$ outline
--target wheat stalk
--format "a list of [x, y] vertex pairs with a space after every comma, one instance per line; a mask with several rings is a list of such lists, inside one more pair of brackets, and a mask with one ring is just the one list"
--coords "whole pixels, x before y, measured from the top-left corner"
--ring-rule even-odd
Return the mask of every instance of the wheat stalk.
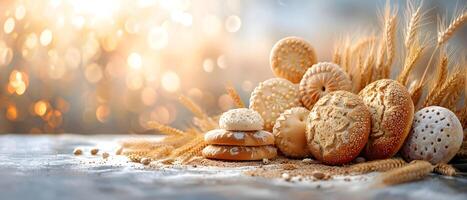
[[421, 25], [423, 14], [421, 10], [422, 6], [422, 3], [417, 6], [417, 8], [416, 8], [411, 0], [409, 0], [407, 4], [407, 17], [410, 17], [409, 21], [408, 21], [405, 33], [405, 39], [404, 43], [406, 48], [409, 48], [411, 44], [415, 41], [416, 35]]
[[447, 76], [448, 66], [448, 58], [444, 51], [440, 52], [440, 61], [437, 68], [437, 74], [436, 78], [433, 82], [432, 81], [431, 88], [423, 105], [426, 107], [432, 100], [432, 96], [433, 97], [435, 92], [439, 90], [443, 85], [445, 81]]
[[342, 59], [342, 55], [340, 51], [340, 46], [342, 46], [342, 40], [341, 38], [336, 41], [338, 42], [335, 42], [333, 50], [333, 54], [332, 58], [333, 62], [341, 66]]
[[458, 29], [463, 26], [463, 25], [467, 19], [467, 14], [465, 9], [461, 9], [461, 10], [450, 24], [446, 27], [444, 23], [440, 23], [438, 27], [439, 29], [438, 28], [437, 46], [441, 46], [442, 45], [451, 38]]
[[351, 166], [350, 168], [350, 172], [355, 173], [362, 174], [377, 171], [381, 171], [379, 172], [390, 170], [392, 169], [401, 167], [407, 164], [403, 159], [397, 158], [390, 158], [388, 159], [378, 160], [367, 162], [356, 164]]
[[[451, 110], [456, 110], [458, 101], [461, 99], [462, 92], [465, 90], [462, 90], [466, 87], [465, 80], [466, 79], [460, 78], [458, 83], [453, 88], [450, 94], [449, 94], [445, 96], [443, 101], [440, 105]], [[462, 72], [460, 73], [464, 73], [466, 72]]]
[[384, 185], [394, 185], [406, 182], [409, 182], [421, 179], [427, 176], [431, 172], [433, 171], [433, 167], [430, 162], [419, 160], [415, 160], [405, 166], [388, 171], [383, 173], [376, 177], [376, 183]]
[[179, 101], [188, 109], [193, 113], [196, 117], [204, 119], [208, 117], [206, 113], [194, 102], [189, 98], [183, 95], [180, 95], [179, 97]]
[[449, 176], [455, 176], [456, 174], [456, 169], [451, 165], [443, 163], [441, 163], [436, 165], [433, 171], [439, 174]]
[[403, 68], [400, 73], [397, 79], [401, 84], [406, 85], [408, 80], [408, 77], [413, 68], [414, 68], [416, 63], [422, 55], [425, 48], [426, 47], [418, 45], [414, 45], [410, 47], [406, 57]]
[[156, 121], [151, 121], [147, 123], [148, 127], [151, 128], [158, 130], [161, 133], [168, 135], [180, 135], [184, 134], [184, 131], [168, 126], [160, 123]]
[[170, 158], [176, 158], [189, 152], [194, 148], [201, 143], [204, 143], [204, 136], [202, 135], [196, 137], [189, 142], [188, 142], [182, 146], [176, 149], [170, 154]]
[[228, 94], [231, 98], [235, 104], [237, 108], [245, 108], [245, 105], [237, 91], [232, 85], [232, 84], [229, 83], [226, 87], [226, 90]]
[[383, 78], [388, 78], [390, 74], [391, 67], [394, 61], [395, 53], [396, 30], [397, 24], [397, 15], [394, 14], [391, 16], [386, 20], [387, 22], [385, 30], [385, 40], [387, 55], [387, 60], [383, 69]]
[[443, 85], [440, 89], [436, 91], [433, 95], [429, 97], [429, 100], [427, 105], [440, 105], [440, 104], [444, 97], [456, 90], [464, 81], [464, 70], [459, 69], [455, 71]]
[[419, 102], [422, 95], [423, 90], [423, 86], [419, 84], [418, 83], [417, 85], [418, 81], [414, 81], [410, 88], [409, 87], [409, 91], [411, 95], [412, 100], [414, 104], [414, 106], [418, 105], [418, 101]]

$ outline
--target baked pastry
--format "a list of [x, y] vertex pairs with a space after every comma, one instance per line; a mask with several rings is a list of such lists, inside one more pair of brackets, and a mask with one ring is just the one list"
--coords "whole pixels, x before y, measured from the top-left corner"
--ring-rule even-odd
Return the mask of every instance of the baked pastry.
[[255, 111], [250, 109], [244, 108], [239, 108], [237, 109], [232, 109], [222, 114], [219, 120], [219, 124], [220, 128], [227, 130], [244, 131], [251, 131], [262, 130], [264, 122], [260, 115]]
[[205, 158], [214, 159], [225, 160], [244, 161], [248, 161], [261, 160], [265, 158], [270, 159], [277, 157], [277, 149], [273, 146], [270, 145], [266, 146], [253, 147], [233, 146], [226, 146], [208, 145], [203, 149], [202, 153]]
[[327, 62], [321, 62], [314, 65], [307, 70], [301, 81], [299, 86], [299, 90], [301, 101], [306, 108], [311, 109], [315, 103], [320, 98], [330, 92], [335, 91], [341, 90], [350, 91], [352, 88], [352, 83], [349, 76], [341, 69], [339, 65], [333, 63]]
[[250, 108], [256, 111], [260, 114], [264, 121], [264, 130], [268, 131], [272, 131], [272, 129], [276, 120], [282, 112], [289, 108], [296, 107], [301, 105], [299, 98], [298, 91], [298, 87], [289, 81], [281, 78], [273, 78], [265, 81], [259, 84], [254, 90], [251, 95], [250, 102]]
[[461, 147], [463, 139], [463, 130], [460, 122], [454, 113], [445, 108], [436, 106], [431, 106], [422, 109], [415, 113], [414, 120], [411, 131], [401, 150], [402, 155], [407, 161], [418, 160], [426, 160], [433, 164], [447, 163], [454, 157]]
[[371, 116], [370, 112], [361, 99], [355, 94], [345, 91], [335, 91], [324, 96], [318, 101], [310, 112], [307, 121], [307, 130], [306, 135], [308, 147], [313, 156], [325, 164], [334, 165], [344, 164], [350, 162], [357, 157], [365, 145], [368, 139], [371, 127]]
[[382, 79], [369, 84], [358, 94], [363, 100], [366, 106], [369, 108], [372, 115], [372, 127], [369, 139], [364, 152], [364, 156], [370, 160], [390, 158], [396, 154], [403, 144], [410, 130], [414, 114], [414, 107], [411, 96], [405, 87], [396, 81], [387, 79]]
[[273, 133], [275, 137], [275, 142], [276, 146], [284, 155], [289, 157], [300, 158], [307, 157], [311, 155], [308, 149], [305, 135], [306, 129], [306, 119], [310, 111], [303, 107], [294, 107], [283, 112], [277, 119], [273, 128]]
[[274, 74], [278, 77], [284, 78], [294, 83], [299, 83], [307, 69], [317, 62], [317, 57], [315, 51], [311, 45], [306, 41], [300, 38], [296, 37], [286, 37], [277, 42], [272, 49], [270, 57], [270, 62], [271, 68]]
[[207, 144], [222, 145], [248, 146], [253, 146], [274, 145], [274, 137], [272, 133], [265, 131], [261, 130], [257, 131], [230, 131], [222, 129], [216, 129], [208, 132], [204, 135], [204, 139]]

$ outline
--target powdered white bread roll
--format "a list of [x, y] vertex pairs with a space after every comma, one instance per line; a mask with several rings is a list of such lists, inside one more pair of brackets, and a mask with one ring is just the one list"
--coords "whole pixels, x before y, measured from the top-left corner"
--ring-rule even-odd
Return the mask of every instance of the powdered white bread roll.
[[436, 106], [431, 106], [422, 109], [415, 113], [414, 120], [411, 131], [401, 151], [402, 155], [407, 161], [418, 160], [426, 160], [433, 164], [447, 163], [454, 157], [461, 147], [463, 139], [463, 132], [461, 124], [459, 120], [453, 112], [445, 108]]
[[275, 137], [275, 144], [284, 155], [289, 157], [300, 158], [306, 157], [311, 155], [308, 149], [305, 135], [306, 129], [306, 119], [310, 111], [303, 107], [294, 107], [283, 112], [276, 121], [273, 129], [273, 133]]
[[255, 146], [274, 145], [274, 137], [272, 133], [265, 131], [261, 130], [255, 131], [230, 131], [222, 129], [217, 129], [209, 131], [205, 134], [204, 139], [207, 144], [219, 145], [242, 146]]
[[232, 109], [222, 114], [219, 120], [219, 124], [220, 128], [227, 130], [244, 131], [254, 131], [263, 129], [264, 122], [260, 114], [255, 111], [251, 109], [243, 108], [237, 109]]
[[274, 146], [268, 145], [270, 146], [249, 147], [239, 146], [226, 146], [208, 145], [203, 149], [202, 153], [205, 158], [214, 159], [224, 160], [239, 161], [250, 161], [275, 158], [277, 155], [277, 150]]

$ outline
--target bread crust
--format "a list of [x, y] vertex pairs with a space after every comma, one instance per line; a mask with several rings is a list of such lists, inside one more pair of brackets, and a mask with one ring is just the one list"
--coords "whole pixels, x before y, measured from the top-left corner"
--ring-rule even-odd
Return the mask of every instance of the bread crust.
[[228, 146], [208, 145], [203, 149], [202, 153], [205, 158], [222, 160], [239, 161], [248, 161], [261, 160], [265, 158], [270, 159], [277, 157], [277, 150], [273, 145], [255, 147], [233, 146]]
[[318, 101], [310, 112], [307, 121], [307, 132], [306, 136], [309, 150], [315, 158], [326, 164], [333, 165], [338, 165], [350, 162], [357, 157], [364, 147], [368, 139], [371, 127], [371, 115], [368, 109], [357, 95], [346, 91], [336, 91], [328, 94], [323, 97]]
[[314, 48], [308, 42], [301, 38], [295, 37], [287, 37], [278, 41], [271, 50], [270, 61], [271, 68], [274, 74], [278, 77], [284, 78], [294, 83], [299, 83], [307, 69], [317, 62], [317, 57]]
[[283, 112], [276, 121], [273, 129], [273, 133], [275, 137], [275, 142], [276, 146], [284, 155], [288, 157], [299, 158], [307, 157], [311, 155], [307, 147], [306, 136], [306, 119], [310, 111], [303, 107], [294, 107]]
[[350, 91], [352, 88], [352, 83], [349, 76], [341, 69], [339, 65], [333, 63], [327, 62], [321, 62], [314, 65], [308, 69], [300, 82], [299, 88], [299, 92], [301, 101], [306, 108], [311, 109], [318, 99], [332, 91], [336, 91], [341, 90]]
[[396, 81], [388, 79], [381, 79], [383, 80], [378, 80], [366, 86], [359, 94], [368, 108], [369, 108], [372, 115], [372, 127], [369, 139], [364, 152], [364, 156], [370, 160], [390, 158], [396, 154], [402, 146], [410, 130], [414, 114], [414, 106], [410, 95], [406, 88]]
[[218, 145], [244, 146], [255, 146], [274, 145], [274, 137], [272, 133], [265, 131], [261, 130], [257, 131], [230, 131], [222, 129], [216, 129], [208, 132], [204, 135], [204, 139], [207, 144]]

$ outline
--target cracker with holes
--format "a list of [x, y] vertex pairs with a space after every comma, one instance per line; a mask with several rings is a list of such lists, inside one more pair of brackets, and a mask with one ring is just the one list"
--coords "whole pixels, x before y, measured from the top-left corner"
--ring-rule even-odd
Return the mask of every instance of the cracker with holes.
[[307, 70], [301, 81], [299, 86], [299, 90], [301, 101], [306, 108], [311, 109], [318, 99], [330, 92], [335, 91], [341, 90], [350, 91], [352, 88], [352, 83], [348, 75], [336, 64], [328, 62], [322, 62], [317, 64], [316, 64]]
[[307, 131], [306, 135], [308, 147], [314, 157], [326, 164], [333, 165], [338, 165], [350, 162], [357, 157], [364, 147], [368, 139], [371, 127], [371, 116], [370, 112], [361, 99], [355, 94], [345, 91], [338, 91], [327, 94], [318, 101], [310, 112], [307, 121]]
[[295, 107], [301, 106], [300, 99], [299, 101], [298, 87], [289, 81], [281, 78], [273, 78], [265, 81], [259, 84], [254, 90], [251, 95], [250, 100], [250, 108], [256, 111], [260, 114], [264, 121], [264, 130], [268, 131], [272, 131], [275, 122], [281, 113], [290, 108]]
[[302, 39], [297, 37], [286, 37], [277, 42], [272, 49], [270, 57], [271, 68], [274, 74], [278, 77], [284, 78], [294, 83], [299, 83], [307, 69], [317, 62], [317, 57], [313, 48], [309, 43]]
[[255, 131], [230, 131], [222, 129], [216, 129], [208, 132], [204, 135], [204, 139], [207, 144], [220, 145], [226, 145], [249, 146], [255, 146], [274, 145], [274, 137], [272, 133], [265, 131], [261, 130]]
[[307, 157], [311, 155], [308, 149], [305, 136], [306, 128], [306, 119], [309, 113], [309, 110], [303, 107], [294, 107], [283, 112], [277, 119], [273, 128], [273, 133], [275, 137], [275, 144], [284, 155], [288, 157], [298, 158], [302, 158]]
[[222, 160], [241, 161], [252, 161], [266, 159], [271, 159], [277, 157], [277, 149], [271, 145], [265, 146], [252, 147], [238, 146], [225, 146], [213, 145], [209, 145], [203, 149], [202, 154], [205, 158]]
[[390, 158], [396, 154], [402, 146], [410, 130], [414, 114], [414, 106], [410, 95], [406, 88], [395, 80], [383, 79], [374, 82], [366, 86], [359, 94], [370, 111], [372, 118], [372, 125], [369, 139], [364, 151], [364, 156], [370, 160]]
[[454, 113], [445, 108], [436, 106], [431, 106], [422, 109], [415, 113], [414, 120], [411, 131], [401, 151], [404, 158], [409, 161], [416, 160], [426, 160], [433, 164], [447, 163], [454, 157], [461, 147], [463, 139], [463, 130], [460, 122]]

